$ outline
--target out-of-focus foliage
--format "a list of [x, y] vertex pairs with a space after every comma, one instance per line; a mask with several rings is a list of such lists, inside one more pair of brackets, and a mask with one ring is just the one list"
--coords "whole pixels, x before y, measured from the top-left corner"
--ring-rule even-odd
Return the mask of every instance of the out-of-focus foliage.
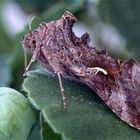
[[[33, 13], [41, 13], [49, 9], [51, 8], [49, 7], [52, 7], [56, 4], [59, 3], [61, 4], [60, 7], [55, 7], [57, 8], [55, 9], [53, 8], [52, 9], [54, 12], [58, 10], [57, 9], [58, 8], [58, 9], [62, 7], [63, 8], [66, 10], [79, 11], [79, 9], [84, 7], [83, 3], [85, 3], [85, 0], [15, 0], [26, 12]], [[62, 6], [65, 5], [65, 7]], [[50, 14], [52, 13], [47, 13]]]
[[128, 41], [128, 45], [127, 45], [129, 50], [130, 50], [134, 53], [133, 58], [137, 59], [139, 62], [140, 58], [139, 50], [140, 42], [140, 15], [140, 1], [138, 0], [126, 0], [128, 1], [123, 0], [119, 0], [115, 1], [111, 0], [101, 0], [99, 4], [99, 9], [101, 17], [104, 22], [107, 22], [113, 24], [124, 37], [126, 37], [127, 41]]
[[1, 19], [0, 21], [0, 52], [7, 52], [11, 50], [12, 50], [13, 44], [13, 42], [6, 33], [1, 22]]
[[13, 89], [4, 87], [1, 87], [0, 90], [0, 139], [3, 140], [26, 140], [35, 121], [35, 117], [33, 112], [28, 102], [24, 96], [20, 93]]
[[26, 32], [27, 30], [23, 32], [18, 34], [16, 38], [15, 37], [14, 47], [10, 56], [9, 57], [9, 61], [12, 74], [13, 78], [13, 80], [11, 84], [11, 85], [17, 89], [19, 89], [21, 84], [23, 80], [24, 66], [24, 56], [23, 49], [21, 44], [21, 40], [23, 36]]
[[9, 64], [7, 58], [9, 56], [3, 53], [0, 53], [0, 86], [6, 86], [10, 83], [11, 79], [11, 75], [10, 68], [8, 64]]
[[40, 13], [47, 9], [57, 2], [59, 0], [15, 0], [26, 12], [31, 13]]
[[[13, 41], [8, 35], [6, 31], [6, 29], [4, 29], [4, 24], [3, 26], [4, 22], [3, 24], [2, 20], [0, 20], [0, 53], [4, 53], [12, 50], [13, 45]], [[3, 0], [2, 0], [0, 2], [0, 8], [1, 10], [4, 2]], [[0, 17], [2, 17], [2, 11], [0, 11]]]

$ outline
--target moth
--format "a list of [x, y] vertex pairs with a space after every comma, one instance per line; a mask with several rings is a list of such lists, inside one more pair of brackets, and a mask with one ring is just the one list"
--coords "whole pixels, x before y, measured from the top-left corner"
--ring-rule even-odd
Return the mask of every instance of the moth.
[[[62, 82], [61, 77], [70, 76], [74, 78], [78, 79], [82, 81], [94, 90], [115, 114], [128, 124], [140, 130], [140, 66], [137, 62], [133, 60], [123, 61], [114, 59], [107, 54], [106, 50], [97, 50], [89, 45], [90, 38], [90, 34], [86, 32], [80, 38], [76, 36], [72, 29], [73, 26], [77, 19], [71, 12], [66, 11], [59, 20], [54, 21], [47, 23], [44, 22], [39, 25], [37, 29], [30, 29], [28, 33], [23, 37], [22, 43], [25, 54], [25, 74], [29, 69], [29, 68], [33, 62], [37, 60], [47, 71], [57, 74], [59, 81], [62, 96], [63, 108], [65, 111], [66, 107], [66, 99], [64, 94], [64, 90]], [[26, 54], [31, 52], [32, 58], [27, 66]]]

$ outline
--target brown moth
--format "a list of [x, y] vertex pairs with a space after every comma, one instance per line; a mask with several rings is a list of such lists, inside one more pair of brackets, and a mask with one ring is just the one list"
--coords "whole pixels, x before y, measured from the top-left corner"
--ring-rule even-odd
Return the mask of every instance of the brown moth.
[[[26, 68], [25, 73], [30, 68], [31, 63], [37, 60], [42, 64], [45, 69], [49, 71], [58, 75], [62, 95], [63, 105], [63, 109], [67, 108], [66, 107], [66, 99], [64, 94], [64, 90], [61, 79], [61, 76], [70, 76], [78, 79], [84, 82], [93, 89], [112, 110], [114, 112], [124, 121], [130, 125], [140, 130], [140, 65], [133, 60], [125, 61], [116, 60], [110, 57], [105, 50], [99, 51], [92, 47], [88, 45], [90, 38], [89, 33], [86, 33], [79, 38], [76, 36], [72, 30], [72, 26], [76, 21], [76, 19], [70, 12], [66, 11], [62, 17], [58, 20], [47, 23], [41, 23], [37, 29], [31, 30], [25, 35], [22, 41], [23, 47], [26, 55], [28, 52], [32, 54], [31, 60]], [[25, 64], [26, 66], [27, 60]]]

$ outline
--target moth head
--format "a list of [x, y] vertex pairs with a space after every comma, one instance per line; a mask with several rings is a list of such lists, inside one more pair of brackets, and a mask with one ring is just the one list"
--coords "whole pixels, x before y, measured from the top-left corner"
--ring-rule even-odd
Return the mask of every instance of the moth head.
[[29, 32], [24, 36], [22, 40], [22, 44], [24, 51], [28, 53], [28, 52], [33, 53], [34, 49], [35, 51], [36, 45], [35, 33], [34, 32], [36, 31], [32, 30], [32, 29], [31, 25], [33, 21], [35, 18], [35, 16], [33, 16], [30, 21], [29, 24]]
[[27, 52], [33, 53], [36, 47], [36, 40], [33, 34], [33, 31], [30, 31], [23, 37], [22, 42], [23, 48], [25, 51], [25, 52], [29, 53]]

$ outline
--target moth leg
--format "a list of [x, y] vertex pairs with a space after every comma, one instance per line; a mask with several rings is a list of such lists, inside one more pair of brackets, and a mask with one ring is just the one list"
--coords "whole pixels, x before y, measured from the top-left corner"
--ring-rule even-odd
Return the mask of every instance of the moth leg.
[[32, 57], [27, 67], [26, 68], [26, 73], [28, 71], [32, 63], [35, 62], [36, 58], [34, 57]]
[[34, 52], [34, 53], [28, 65], [27, 64], [27, 59], [26, 57], [25, 66], [25, 71], [23, 75], [24, 76], [26, 76], [26, 74], [30, 67], [32, 63], [36, 61], [37, 55], [39, 51], [38, 47]]
[[35, 62], [36, 59], [32, 57], [29, 63], [25, 69], [25, 71], [23, 75], [24, 76], [26, 76], [26, 74], [30, 67], [33, 62]]
[[66, 109], [67, 103], [66, 102], [66, 98], [64, 92], [64, 88], [62, 82], [61, 76], [59, 72], [57, 72], [57, 74], [59, 82], [61, 93], [63, 106], [63, 111], [67, 110]]
[[24, 54], [24, 66], [25, 68], [23, 76], [26, 76], [26, 72], [27, 62], [27, 55], [23, 46]]

